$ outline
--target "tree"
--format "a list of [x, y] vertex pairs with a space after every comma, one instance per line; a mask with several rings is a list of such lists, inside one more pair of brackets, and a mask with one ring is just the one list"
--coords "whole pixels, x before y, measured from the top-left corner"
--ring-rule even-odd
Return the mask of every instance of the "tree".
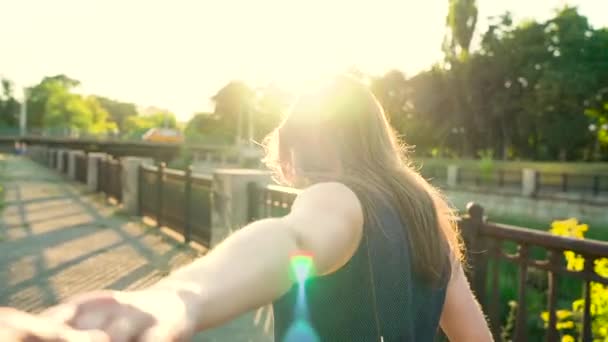
[[110, 120], [116, 123], [117, 129], [121, 132], [125, 131], [125, 126], [126, 122], [129, 117], [137, 116], [138, 114], [136, 105], [132, 103], [118, 101], [101, 96], [96, 96], [97, 100], [103, 109], [108, 112]]
[[[490, 149], [503, 158], [550, 159], [572, 160], [590, 158], [606, 152], [602, 142], [603, 130], [589, 131], [591, 123], [600, 128], [603, 124], [603, 100], [596, 100], [602, 90], [608, 87], [608, 30], [592, 28], [585, 17], [580, 15], [575, 8], [565, 7], [556, 12], [554, 17], [544, 22], [528, 21], [514, 25], [509, 13], [493, 18], [490, 26], [482, 36], [480, 49], [466, 54], [446, 52], [446, 65], [422, 72], [408, 80], [407, 103], [411, 104], [407, 112], [399, 114], [401, 121], [407, 123], [403, 127], [395, 126], [423, 153], [440, 148], [443, 154], [474, 156], [476, 152]], [[468, 34], [448, 45], [466, 47]], [[473, 16], [460, 15], [455, 17], [465, 18]], [[386, 108], [391, 105], [382, 100]]]
[[28, 89], [27, 109], [28, 113], [27, 120], [27, 126], [35, 130], [41, 130], [45, 127], [43, 122], [46, 112], [46, 107], [52, 90], [65, 89], [66, 91], [70, 91], [81, 83], [79, 81], [72, 79], [65, 75], [55, 75], [57, 76], [46, 77], [38, 84]]
[[446, 20], [447, 31], [444, 38], [443, 49], [448, 60], [454, 59], [465, 58], [468, 54], [470, 45], [477, 21], [478, 10], [477, 9], [476, 0], [448, 0], [449, 4], [448, 14]]
[[123, 137], [131, 139], [140, 139], [146, 132], [152, 128], [158, 128], [162, 127], [176, 129], [177, 127], [177, 121], [175, 115], [168, 111], [155, 108], [149, 109], [147, 114], [135, 116], [129, 116], [124, 123], [124, 129], [122, 132]]
[[215, 105], [214, 114], [218, 116], [218, 129], [222, 129], [222, 133], [235, 139], [240, 135], [241, 137], [245, 131], [246, 123], [247, 113], [253, 110], [253, 106], [255, 98], [255, 92], [247, 85], [241, 81], [231, 81], [223, 87], [211, 98]]
[[14, 97], [13, 83], [9, 79], [1, 79], [2, 88], [2, 92], [0, 95], [0, 127], [5, 127], [10, 129], [14, 129], [18, 127], [19, 123], [19, 112], [20, 104]]

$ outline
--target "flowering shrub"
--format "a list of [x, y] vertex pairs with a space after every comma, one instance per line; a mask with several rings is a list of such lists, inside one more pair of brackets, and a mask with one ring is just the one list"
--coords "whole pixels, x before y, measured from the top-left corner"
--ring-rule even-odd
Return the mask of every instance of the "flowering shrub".
[[[608, 342], [608, 287], [600, 283], [592, 282], [590, 285], [590, 296], [591, 300], [590, 309], [592, 324], [592, 334], [594, 342]], [[582, 334], [584, 302], [584, 298], [579, 298], [572, 302], [571, 309], [561, 309], [556, 311], [556, 329], [561, 332], [562, 336], [561, 342], [575, 342]], [[580, 239], [584, 239], [584, 234], [590, 228], [585, 224], [581, 224], [575, 219], [570, 219], [566, 220], [553, 222], [550, 231], [552, 234]], [[564, 254], [567, 264], [568, 270], [581, 272], [584, 268], [584, 258], [572, 251], [565, 251]], [[608, 277], [608, 258], [603, 258], [595, 261], [594, 265], [594, 269], [597, 274], [603, 277]], [[541, 317], [547, 328], [550, 314], [546, 311], [541, 313]]]

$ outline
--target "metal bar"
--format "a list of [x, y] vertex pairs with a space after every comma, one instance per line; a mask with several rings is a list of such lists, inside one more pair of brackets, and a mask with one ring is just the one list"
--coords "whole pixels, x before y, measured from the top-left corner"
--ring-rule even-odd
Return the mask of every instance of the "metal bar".
[[[517, 308], [514, 337], [514, 341], [525, 341], [527, 338], [527, 333], [526, 322], [527, 324], [526, 311], [527, 307], [526, 302], [526, 287], [528, 273], [527, 272], [527, 265], [525, 262], [521, 262], [519, 266], [519, 275]], [[519, 253], [524, 260], [528, 258], [528, 246], [524, 244], [519, 246]]]
[[192, 167], [188, 166], [185, 173], [185, 178], [184, 187], [185, 185], [184, 194], [184, 237], [185, 243], [189, 243], [191, 240], [191, 209], [190, 211], [191, 203], [191, 199], [192, 177]]
[[[548, 274], [548, 310], [549, 314], [548, 331], [546, 337], [546, 341], [550, 342], [558, 340], [558, 333], [556, 328], [556, 324], [557, 320], [556, 317], [557, 303], [558, 277], [555, 272], [550, 271]], [[559, 266], [562, 256], [561, 252], [555, 251], [550, 251], [549, 259], [549, 263], [556, 266]]]
[[[591, 305], [591, 282], [587, 279], [584, 284], [584, 300], [583, 317], [583, 321], [582, 342], [592, 342], [592, 332], [591, 327], [592, 319], [590, 307]], [[588, 273], [594, 273], [594, 263], [595, 259], [586, 255], [585, 257], [584, 269], [583, 272]]]
[[162, 227], [162, 221], [163, 199], [163, 183], [165, 164], [164, 162], [160, 162], [157, 173], [157, 200], [156, 221], [157, 227]]

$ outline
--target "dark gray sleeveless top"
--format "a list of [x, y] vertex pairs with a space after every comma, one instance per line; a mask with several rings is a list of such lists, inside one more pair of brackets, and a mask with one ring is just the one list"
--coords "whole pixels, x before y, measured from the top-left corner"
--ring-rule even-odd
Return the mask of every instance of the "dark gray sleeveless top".
[[[368, 240], [362, 238], [360, 245], [350, 261], [339, 270], [329, 275], [309, 279], [303, 284], [294, 285], [286, 294], [273, 303], [275, 341], [287, 342], [322, 341], [379, 341], [378, 336], [382, 335], [385, 342], [400, 341], [433, 341], [437, 334], [439, 321], [445, 297], [445, 285], [438, 288], [424, 282], [414, 271], [411, 261], [408, 234], [395, 210], [387, 206], [382, 206], [378, 215], [383, 228], [365, 225], [364, 230]], [[374, 305], [369, 261], [375, 284], [376, 305]], [[377, 315], [374, 313], [377, 306]]]

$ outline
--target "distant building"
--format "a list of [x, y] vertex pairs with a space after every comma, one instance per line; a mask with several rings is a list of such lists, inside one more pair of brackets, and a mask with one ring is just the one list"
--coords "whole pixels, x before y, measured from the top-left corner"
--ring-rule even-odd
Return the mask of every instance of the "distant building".
[[180, 131], [176, 129], [166, 128], [151, 128], [142, 136], [142, 140], [150, 142], [163, 142], [176, 143], [180, 143], [184, 141], [184, 137]]

